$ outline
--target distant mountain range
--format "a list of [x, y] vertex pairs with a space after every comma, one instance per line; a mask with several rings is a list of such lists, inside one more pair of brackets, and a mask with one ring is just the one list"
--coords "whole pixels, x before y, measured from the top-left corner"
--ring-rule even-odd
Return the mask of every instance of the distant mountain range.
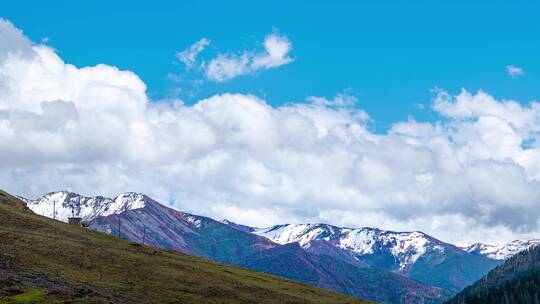
[[480, 243], [476, 243], [468, 246], [460, 247], [465, 251], [485, 256], [491, 259], [501, 260], [505, 260], [524, 250], [535, 246], [540, 244], [540, 239], [526, 239], [522, 240], [517, 240], [510, 242], [498, 245], [491, 245]]
[[540, 303], [540, 246], [535, 246], [516, 254], [507, 260], [504, 264], [497, 267], [475, 283], [463, 290], [447, 303], [452, 304], [536, 304]]
[[495, 260], [489, 259], [481, 255], [471, 254], [458, 247], [438, 240], [421, 232], [399, 232], [387, 231], [374, 228], [343, 228], [325, 224], [301, 224], [297, 225], [280, 225], [262, 229], [253, 228], [252, 233], [265, 237], [279, 244], [298, 243], [306, 250], [312, 252], [319, 252], [318, 248], [312, 246], [312, 241], [326, 241], [334, 247], [350, 254], [353, 258], [366, 264], [370, 267], [391, 271], [428, 284], [456, 292], [475, 281], [494, 267], [500, 263]]
[[141, 243], [157, 246], [281, 276], [313, 285], [357, 296], [365, 299], [387, 303], [440, 303], [455, 293], [477, 280], [513, 253], [537, 244], [538, 240], [518, 241], [499, 246], [476, 244], [462, 248], [438, 240], [421, 232], [394, 232], [371, 228], [345, 228], [324, 224], [281, 225], [265, 228], [257, 228], [185, 213], [167, 207], [140, 193], [125, 193], [113, 199], [102, 197], [86, 197], [70, 192], [63, 191], [50, 193], [34, 200], [23, 199], [35, 213], [65, 221], [72, 216], [81, 216], [93, 229]]

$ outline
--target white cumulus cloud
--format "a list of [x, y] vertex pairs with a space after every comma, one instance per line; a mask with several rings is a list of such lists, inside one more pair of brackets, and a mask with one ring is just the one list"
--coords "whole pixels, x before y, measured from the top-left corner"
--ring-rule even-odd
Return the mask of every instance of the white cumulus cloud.
[[227, 81], [242, 75], [253, 74], [260, 70], [275, 68], [292, 62], [294, 60], [288, 55], [292, 49], [292, 44], [286, 36], [273, 33], [266, 36], [264, 43], [264, 51], [259, 52], [253, 51], [245, 51], [240, 54], [234, 53], [228, 53], [220, 54], [216, 57], [205, 63], [205, 75], [208, 80], [219, 82]]
[[[369, 115], [353, 105], [357, 100], [341, 93], [332, 98], [311, 97], [309, 102], [290, 103], [276, 108], [254, 95], [224, 93], [187, 105], [178, 100], [153, 101], [148, 98], [145, 85], [137, 75], [105, 64], [79, 68], [63, 61], [52, 47], [31, 42], [9, 22], [0, 19], [0, 178], [3, 189], [32, 198], [54, 190], [66, 189], [89, 195], [113, 196], [124, 191], [140, 191], [179, 209], [218, 218], [227, 218], [247, 224], [261, 226], [286, 222], [313, 222], [320, 221], [349, 226], [370, 226], [398, 230], [422, 230], [446, 241], [500, 241], [537, 234], [540, 230], [540, 148], [537, 141], [539, 131], [540, 107], [538, 103], [523, 104], [512, 100], [499, 100], [485, 92], [462, 92], [455, 96], [440, 90], [431, 106], [443, 117], [437, 122], [420, 122], [412, 119], [397, 122], [385, 133], [373, 133], [366, 125]], [[288, 61], [286, 48], [271, 46], [262, 54], [247, 56], [245, 65], [250, 73], [255, 63], [262, 68]]]

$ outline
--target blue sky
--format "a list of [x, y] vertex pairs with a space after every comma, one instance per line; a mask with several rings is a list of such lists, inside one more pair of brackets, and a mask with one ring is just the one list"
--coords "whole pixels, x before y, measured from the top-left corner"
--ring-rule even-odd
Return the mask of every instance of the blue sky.
[[[428, 105], [434, 95], [429, 91], [437, 86], [457, 95], [462, 87], [473, 92], [481, 88], [500, 98], [513, 98], [525, 103], [538, 98], [537, 86], [540, 76], [540, 20], [536, 17], [540, 4], [530, 1], [388, 1], [383, 4], [379, 1], [275, 1], [256, 5], [251, 1], [58, 1], [49, 2], [21, 0], [0, 4], [1, 15], [21, 28], [34, 42], [46, 38], [65, 61], [80, 66], [105, 63], [135, 72], [147, 84], [149, 95], [155, 99], [173, 96], [178, 88], [184, 90], [178, 96], [188, 104], [217, 93], [226, 92], [254, 93], [264, 98], [272, 105], [301, 101], [312, 95], [331, 97], [341, 91], [358, 96], [360, 107], [366, 110], [375, 122], [371, 128], [385, 129], [388, 125], [411, 115], [420, 120], [436, 120], [436, 113], [418, 108], [418, 103]], [[258, 73], [254, 76], [243, 76], [224, 83], [205, 82], [194, 95], [191, 81], [201, 77], [184, 71], [184, 67], [175, 60], [175, 54], [205, 36], [213, 42], [201, 56], [214, 57], [216, 53], [252, 49], [269, 33], [276, 30], [290, 39], [294, 48], [290, 55], [296, 60], [291, 64]], [[525, 75], [516, 79], [509, 77], [504, 70], [508, 64], [523, 68]], [[182, 74], [184, 81], [176, 83], [167, 78], [167, 74]]]

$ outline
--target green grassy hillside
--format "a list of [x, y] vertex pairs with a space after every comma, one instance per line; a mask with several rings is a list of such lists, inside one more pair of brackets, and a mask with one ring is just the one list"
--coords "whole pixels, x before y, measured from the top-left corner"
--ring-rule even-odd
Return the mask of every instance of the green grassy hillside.
[[219, 264], [191, 256], [136, 244], [83, 228], [72, 226], [36, 215], [26, 209], [24, 203], [4, 192], [0, 192], [0, 303], [151, 303], [366, 303], [350, 297], [292, 282], [272, 276]]

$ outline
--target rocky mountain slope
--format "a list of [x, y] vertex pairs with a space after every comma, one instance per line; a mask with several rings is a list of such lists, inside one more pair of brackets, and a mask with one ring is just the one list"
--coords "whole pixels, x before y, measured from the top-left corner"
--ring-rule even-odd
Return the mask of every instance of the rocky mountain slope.
[[420, 257], [427, 254], [433, 254], [442, 252], [446, 247], [451, 245], [443, 243], [421, 232], [394, 232], [381, 230], [374, 228], [361, 228], [355, 229], [338, 227], [325, 224], [300, 224], [296, 225], [281, 225], [260, 229], [253, 229], [252, 233], [263, 236], [279, 244], [285, 244], [297, 242], [304, 247], [314, 240], [325, 240], [333, 243], [337, 247], [350, 252], [357, 257], [361, 257], [369, 255], [388, 255], [388, 264], [383, 267], [399, 271], [405, 271], [411, 268]]
[[380, 269], [368, 267], [353, 267], [359, 265], [349, 263], [341, 259], [337, 259], [330, 255], [306, 251], [295, 242], [270, 249], [249, 257], [244, 261], [243, 266], [252, 269], [289, 278], [301, 282], [350, 294], [382, 303], [438, 303], [451, 294], [440, 288], [436, 288], [414, 280], [406, 279], [400, 275]]
[[199, 304], [244, 303], [352, 303], [365, 303], [357, 299], [260, 273], [212, 262], [201, 258], [142, 245], [43, 217], [28, 210], [23, 202], [12, 196], [0, 191], [0, 303], [195, 303]]
[[317, 240], [324, 240], [336, 248], [349, 254], [357, 260], [373, 267], [387, 270], [407, 276], [425, 283], [454, 291], [458, 291], [472, 283], [501, 262], [479, 255], [469, 253], [456, 246], [441, 241], [419, 231], [409, 232], [399, 232], [387, 231], [374, 228], [345, 228], [324, 224], [303, 224], [291, 225], [287, 224], [264, 228], [252, 228], [248, 230], [253, 233], [267, 238], [279, 244], [299, 243], [303, 248], [314, 251], [311, 247], [311, 242]]

